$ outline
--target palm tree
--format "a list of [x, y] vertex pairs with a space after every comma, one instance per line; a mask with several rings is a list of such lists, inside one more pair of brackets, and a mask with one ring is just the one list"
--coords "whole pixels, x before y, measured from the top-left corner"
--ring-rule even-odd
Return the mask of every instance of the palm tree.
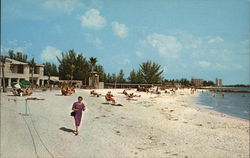
[[91, 71], [94, 71], [95, 65], [96, 67], [97, 59], [98, 58], [91, 57], [90, 56], [89, 61], [91, 65]]
[[148, 62], [145, 62], [140, 65], [140, 70], [138, 71], [142, 73], [141, 74], [144, 80], [144, 82], [152, 84], [150, 83], [158, 83], [162, 81], [162, 77], [161, 75], [163, 72], [163, 70], [160, 70], [160, 65], [150, 61], [146, 61]]
[[36, 65], [35, 60], [34, 62], [34, 58], [33, 57], [29, 63], [28, 63], [31, 71], [32, 73], [31, 77], [32, 83], [31, 87], [33, 90], [34, 85], [33, 81], [34, 69]]
[[6, 90], [5, 83], [5, 79], [4, 70], [6, 59], [6, 57], [2, 56], [1, 55], [0, 59], [2, 66], [1, 65], [2, 69], [2, 82], [3, 80], [2, 84], [3, 82], [2, 88], [3, 86], [3, 92], [8, 92]]

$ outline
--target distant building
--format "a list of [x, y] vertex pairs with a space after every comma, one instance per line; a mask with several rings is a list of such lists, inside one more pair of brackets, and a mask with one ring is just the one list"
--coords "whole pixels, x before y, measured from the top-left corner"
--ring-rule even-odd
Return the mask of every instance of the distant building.
[[[4, 66], [4, 67], [5, 87], [10, 88], [11, 88], [11, 84], [12, 82], [16, 82], [18, 83], [22, 80], [26, 80], [31, 81], [31, 70], [28, 63], [18, 61], [13, 59], [7, 58], [6, 59]], [[42, 87], [47, 85], [48, 83], [49, 78], [48, 76], [44, 76], [44, 65], [36, 64], [34, 71], [33, 77], [34, 85], [40, 86]], [[1, 78], [0, 83], [0, 87], [2, 87], [3, 83], [3, 77], [2, 68], [2, 64], [0, 64], [0, 70], [1, 68], [0, 74]], [[59, 77], [55, 76], [51, 76], [50, 79], [52, 81], [59, 81]]]
[[98, 89], [103, 89], [104, 87], [104, 82], [100, 82], [99, 79], [99, 77], [98, 72], [92, 71], [90, 74], [89, 81], [89, 85], [91, 88]]
[[220, 87], [222, 86], [222, 79], [216, 78], [216, 82], [215, 86]]
[[192, 78], [191, 81], [192, 85], [196, 86], [194, 87], [199, 87], [203, 86], [203, 79], [197, 78]]

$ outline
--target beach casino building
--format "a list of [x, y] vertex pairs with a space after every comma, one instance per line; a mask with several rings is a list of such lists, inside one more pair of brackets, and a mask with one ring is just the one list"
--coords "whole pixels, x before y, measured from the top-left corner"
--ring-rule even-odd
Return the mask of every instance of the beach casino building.
[[[28, 63], [18, 61], [13, 59], [7, 58], [6, 58], [4, 66], [4, 67], [5, 87], [10, 88], [11, 88], [11, 84], [12, 82], [16, 82], [18, 83], [22, 80], [26, 80], [31, 81], [32, 79], [31, 80], [32, 73]], [[49, 77], [44, 75], [44, 65], [38, 64], [37, 63], [34, 69], [33, 80], [34, 85], [41, 87], [47, 86]], [[1, 68], [0, 74], [1, 78], [0, 87], [2, 87], [3, 81], [2, 64], [0, 64], [0, 68]], [[59, 81], [59, 77], [53, 76], [51, 76], [50, 79], [52, 81]]]

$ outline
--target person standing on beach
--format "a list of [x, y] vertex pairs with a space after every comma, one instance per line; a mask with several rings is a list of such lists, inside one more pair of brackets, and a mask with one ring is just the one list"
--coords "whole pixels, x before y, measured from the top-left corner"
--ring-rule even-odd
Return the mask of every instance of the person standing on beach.
[[85, 105], [83, 103], [83, 99], [80, 95], [78, 98], [78, 101], [73, 104], [72, 109], [74, 113], [75, 111], [75, 115], [74, 116], [76, 129], [74, 133], [76, 135], [78, 135], [80, 123], [81, 123], [82, 113], [82, 111], [85, 111]]

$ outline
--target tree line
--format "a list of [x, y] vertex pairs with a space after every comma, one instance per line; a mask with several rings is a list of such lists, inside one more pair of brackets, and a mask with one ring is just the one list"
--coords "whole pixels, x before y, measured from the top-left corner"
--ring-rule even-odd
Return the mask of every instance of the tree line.
[[[91, 56], [88, 60], [82, 53], [76, 53], [73, 49], [66, 52], [62, 52], [60, 57], [56, 56], [59, 63], [58, 67], [55, 63], [47, 62], [43, 63], [44, 67], [44, 75], [51, 76], [59, 76], [59, 79], [64, 80], [79, 80], [83, 81], [83, 84], [87, 85], [90, 72], [94, 71], [98, 73], [100, 81], [107, 83], [124, 83], [147, 84], [168, 84], [173, 85], [178, 83], [184, 86], [192, 86], [192, 83], [188, 80], [184, 78], [175, 80], [170, 80], [164, 79], [162, 75], [163, 71], [161, 68], [161, 65], [151, 61], [142, 62], [139, 66], [138, 70], [133, 69], [129, 74], [126, 79], [123, 69], [120, 70], [118, 74], [114, 73], [105, 73], [103, 66], [99, 64], [97, 58]], [[9, 53], [8, 57], [22, 62], [26, 62], [30, 65], [32, 72], [32, 77], [34, 72], [34, 68], [36, 64], [34, 58], [28, 61], [28, 56], [21, 52], [14, 52], [13, 50], [9, 50], [8, 54]], [[203, 84], [205, 86], [213, 86], [215, 82], [209, 81], [204, 81]]]

